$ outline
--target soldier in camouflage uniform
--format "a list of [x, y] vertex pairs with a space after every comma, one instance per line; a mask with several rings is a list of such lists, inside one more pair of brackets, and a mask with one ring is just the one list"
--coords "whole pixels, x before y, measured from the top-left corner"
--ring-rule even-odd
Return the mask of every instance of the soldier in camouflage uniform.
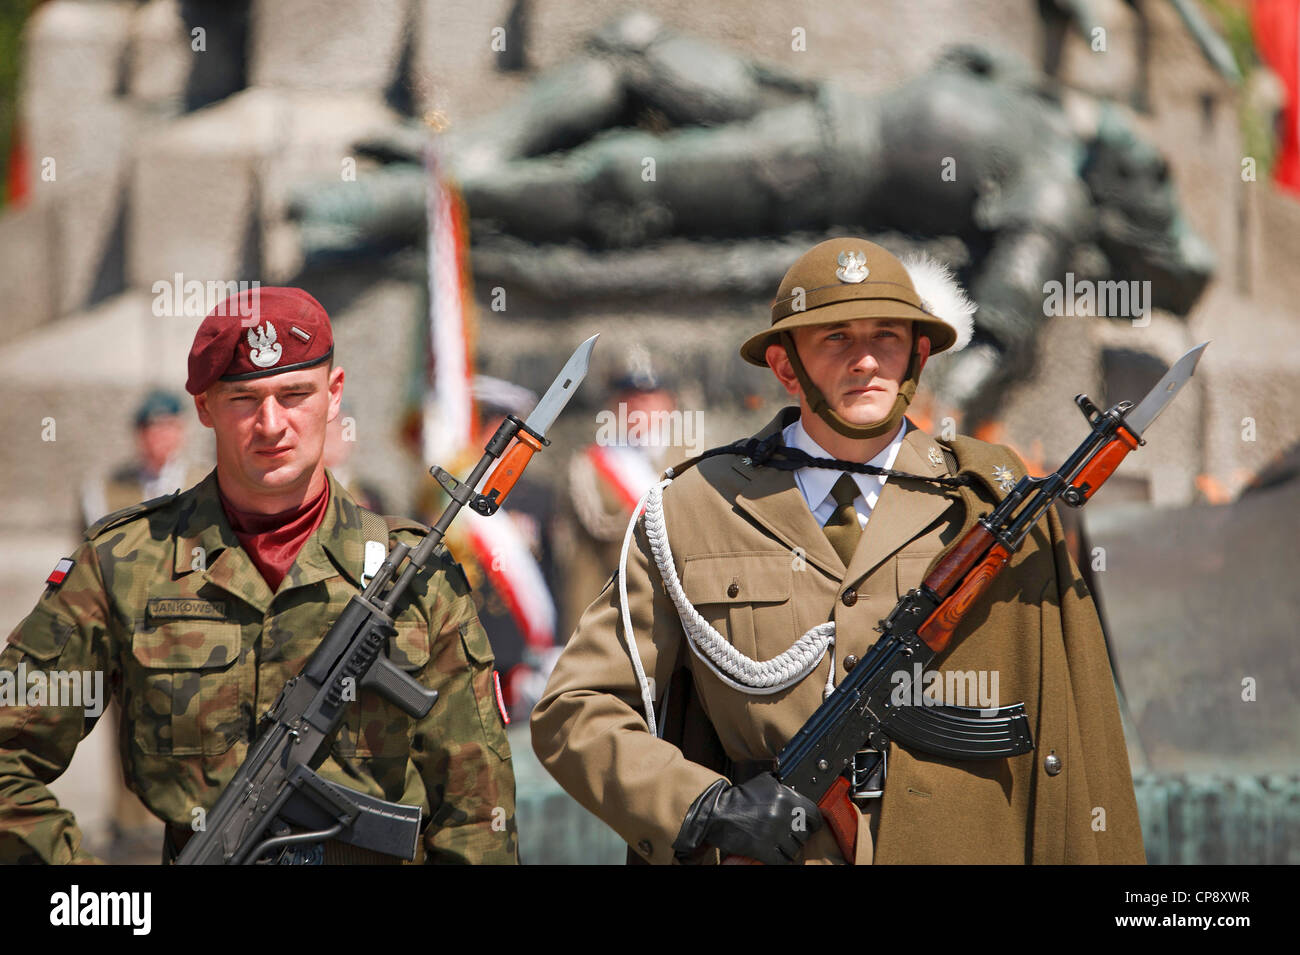
[[[366, 541], [415, 545], [427, 529], [416, 522], [364, 512], [321, 463], [326, 422], [339, 413], [344, 371], [332, 365], [332, 335], [324, 308], [302, 290], [261, 288], [258, 302], [223, 303], [201, 324], [190, 358], [190, 390], [202, 422], [216, 432], [217, 469], [195, 487], [113, 513], [92, 526], [72, 558], [61, 562], [33, 612], [15, 629], [0, 656], [0, 677], [20, 671], [100, 671], [124, 711], [119, 744], [129, 786], [167, 826], [172, 852], [195, 830], [245, 757], [263, 715], [373, 568]], [[419, 852], [426, 863], [515, 863], [514, 782], [508, 744], [493, 690], [493, 655], [458, 565], [446, 558], [411, 587], [388, 648], [390, 659], [440, 696], [429, 714], [418, 722], [372, 692], [361, 690], [317, 769], [323, 778], [372, 796], [422, 807], [426, 824]], [[0, 862], [89, 862], [75, 821], [46, 788], [65, 768], [94, 721], [81, 706], [0, 705]], [[393, 861], [331, 842], [307, 858], [331, 861]]]

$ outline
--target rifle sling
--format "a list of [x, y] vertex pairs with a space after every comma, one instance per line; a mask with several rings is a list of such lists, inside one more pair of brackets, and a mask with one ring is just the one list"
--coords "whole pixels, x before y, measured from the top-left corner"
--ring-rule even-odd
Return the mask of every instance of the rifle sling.
[[[921, 475], [873, 465], [832, 458], [814, 457], [799, 449], [786, 447], [781, 442], [782, 432], [778, 431], [761, 440], [753, 437], [724, 446], [713, 448], [668, 469], [665, 475], [675, 478], [703, 460], [723, 453], [746, 457], [756, 466], [785, 470], [796, 470], [806, 467], [829, 469], [914, 481], [952, 488], [970, 486], [971, 480], [967, 475], [958, 473], [955, 477], [940, 477]], [[956, 458], [945, 448], [945, 458], [951, 470], [956, 471]]]

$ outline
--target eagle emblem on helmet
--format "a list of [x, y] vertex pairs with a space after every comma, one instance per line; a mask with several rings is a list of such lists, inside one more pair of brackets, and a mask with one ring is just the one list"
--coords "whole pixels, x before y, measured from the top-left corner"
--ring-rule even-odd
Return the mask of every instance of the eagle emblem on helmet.
[[839, 267], [836, 271], [836, 276], [845, 283], [861, 283], [869, 276], [869, 270], [866, 265], [865, 253], [858, 251], [844, 251], [839, 254], [837, 260]]
[[250, 328], [247, 333], [247, 342], [250, 348], [250, 361], [259, 368], [268, 368], [274, 366], [280, 359], [282, 352], [282, 347], [277, 341], [277, 332], [269, 320], [265, 322], [265, 332], [260, 325], [255, 328]]

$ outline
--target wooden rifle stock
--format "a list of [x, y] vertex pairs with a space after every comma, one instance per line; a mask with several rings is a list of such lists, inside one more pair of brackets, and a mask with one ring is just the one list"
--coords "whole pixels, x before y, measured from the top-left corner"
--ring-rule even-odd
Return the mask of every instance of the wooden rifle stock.
[[995, 577], [1005, 566], [1011, 554], [1003, 544], [997, 543], [989, 551], [987, 555], [965, 576], [960, 585], [917, 630], [917, 636], [932, 650], [937, 654], [945, 649], [962, 618], [976, 600], [985, 593]]
[[928, 588], [941, 599], [946, 598], [957, 586], [988, 550], [994, 541], [993, 535], [983, 524], [977, 523], [952, 549], [926, 579], [923, 585]]

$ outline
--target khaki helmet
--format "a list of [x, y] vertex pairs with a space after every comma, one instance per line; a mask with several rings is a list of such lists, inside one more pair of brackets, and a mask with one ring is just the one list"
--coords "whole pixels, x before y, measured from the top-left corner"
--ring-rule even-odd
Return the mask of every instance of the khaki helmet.
[[772, 326], [750, 337], [741, 347], [740, 354], [750, 364], [767, 366], [765, 351], [770, 344], [783, 344], [811, 408], [841, 434], [857, 438], [874, 437], [894, 429], [915, 392], [921, 362], [914, 345], [913, 356], [893, 410], [884, 420], [871, 425], [855, 425], [834, 412], [806, 373], [794, 347], [791, 329], [871, 318], [904, 319], [914, 321], [914, 340], [925, 334], [931, 341], [931, 354], [964, 348], [972, 336], [974, 306], [947, 267], [923, 254], [900, 259], [881, 246], [861, 238], [845, 237], [823, 241], [799, 258], [784, 276], [772, 306]]

